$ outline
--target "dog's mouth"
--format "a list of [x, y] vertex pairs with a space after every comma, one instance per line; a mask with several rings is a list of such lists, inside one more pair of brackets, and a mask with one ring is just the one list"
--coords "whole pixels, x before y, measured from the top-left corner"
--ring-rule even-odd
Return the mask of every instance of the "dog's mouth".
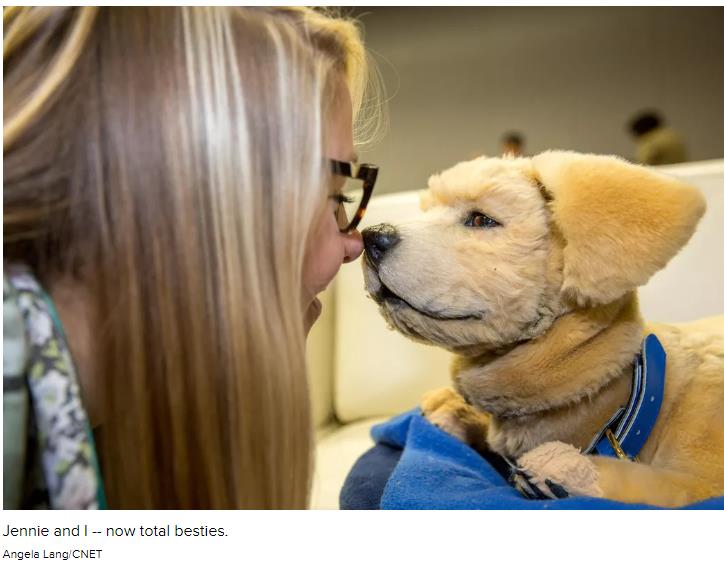
[[375, 291], [368, 290], [370, 295], [378, 304], [389, 303], [399, 307], [405, 307], [414, 311], [423, 316], [439, 321], [457, 321], [482, 320], [482, 313], [472, 314], [451, 314], [440, 312], [435, 312], [422, 309], [413, 305], [390, 289], [382, 280], [380, 276], [377, 268], [368, 258], [365, 251], [365, 264], [370, 274], [374, 275], [379, 288]]

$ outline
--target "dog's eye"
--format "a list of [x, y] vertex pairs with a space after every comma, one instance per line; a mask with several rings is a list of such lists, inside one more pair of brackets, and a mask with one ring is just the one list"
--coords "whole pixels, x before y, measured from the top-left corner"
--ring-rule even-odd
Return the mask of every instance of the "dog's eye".
[[474, 228], [491, 228], [501, 226], [501, 224], [495, 220], [484, 214], [479, 212], [472, 212], [467, 218], [463, 225]]

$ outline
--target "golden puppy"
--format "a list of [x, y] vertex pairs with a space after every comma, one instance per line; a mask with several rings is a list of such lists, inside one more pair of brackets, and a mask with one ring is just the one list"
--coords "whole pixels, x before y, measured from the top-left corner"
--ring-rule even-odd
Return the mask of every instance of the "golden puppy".
[[[380, 225], [364, 231], [366, 258], [363, 265], [366, 287], [391, 327], [416, 340], [444, 347], [456, 355], [452, 368], [453, 388], [433, 392], [422, 401], [423, 412], [434, 423], [480, 450], [487, 448], [518, 462], [533, 483], [543, 488], [552, 481], [570, 494], [598, 496], [621, 501], [677, 506], [724, 494], [724, 317], [706, 324], [674, 325], [645, 324], [639, 313], [636, 290], [677, 253], [691, 236], [706, 206], [697, 189], [652, 170], [612, 157], [548, 151], [532, 158], [481, 158], [459, 164], [430, 179], [419, 220], [397, 225]], [[654, 333], [666, 351], [665, 387], [658, 416], [635, 461], [619, 450], [620, 457], [581, 454], [632, 395], [635, 368], [645, 335]]]

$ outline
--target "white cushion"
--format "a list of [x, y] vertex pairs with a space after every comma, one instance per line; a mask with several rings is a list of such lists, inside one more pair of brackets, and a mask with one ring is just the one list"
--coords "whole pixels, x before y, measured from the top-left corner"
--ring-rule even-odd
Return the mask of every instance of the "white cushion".
[[307, 341], [307, 369], [309, 381], [313, 420], [315, 428], [320, 428], [330, 423], [333, 418], [333, 407], [334, 337], [335, 328], [334, 299], [334, 286], [330, 286], [328, 290], [323, 292], [319, 297], [322, 304], [322, 313], [310, 332]]
[[660, 322], [684, 322], [714, 315], [724, 314], [724, 231], [724, 160], [658, 167], [661, 171], [681, 178], [701, 189], [707, 201], [707, 210], [691, 240], [678, 255], [674, 257], [666, 267], [652, 277], [648, 284], [639, 290], [640, 303], [644, 319]]

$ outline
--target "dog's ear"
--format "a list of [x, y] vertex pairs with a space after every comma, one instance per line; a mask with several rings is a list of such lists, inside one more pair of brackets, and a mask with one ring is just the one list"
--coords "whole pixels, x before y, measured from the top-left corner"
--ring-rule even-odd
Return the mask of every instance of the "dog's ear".
[[563, 292], [581, 305], [608, 303], [643, 284], [669, 261], [689, 239], [705, 209], [705, 200], [696, 188], [645, 167], [631, 164], [617, 157], [589, 155], [560, 151], [549, 151], [532, 158], [533, 168], [549, 202], [552, 218], [564, 238], [563, 263]]

